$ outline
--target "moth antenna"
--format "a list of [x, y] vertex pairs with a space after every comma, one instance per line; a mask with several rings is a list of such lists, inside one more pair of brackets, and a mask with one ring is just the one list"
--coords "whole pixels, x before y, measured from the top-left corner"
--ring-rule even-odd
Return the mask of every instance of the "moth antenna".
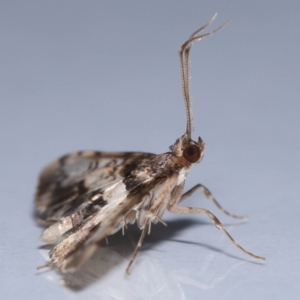
[[217, 12], [211, 19], [211, 20], [201, 27], [194, 32], [187, 41], [183, 43], [179, 50], [180, 67], [182, 86], [183, 96], [186, 110], [187, 122], [186, 135], [187, 133], [188, 138], [191, 138], [192, 125], [191, 110], [189, 91], [189, 55], [193, 42], [197, 40], [197, 41], [209, 36], [216, 32], [228, 24], [229, 20], [228, 20], [221, 25], [215, 29], [210, 32], [199, 34], [204, 30], [217, 18]]

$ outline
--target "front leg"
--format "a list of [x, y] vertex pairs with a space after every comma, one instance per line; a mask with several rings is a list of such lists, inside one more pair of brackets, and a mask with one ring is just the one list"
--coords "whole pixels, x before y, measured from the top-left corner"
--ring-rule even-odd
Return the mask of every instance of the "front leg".
[[175, 213], [186, 214], [203, 213], [207, 215], [216, 227], [222, 231], [236, 247], [246, 254], [254, 258], [262, 260], [265, 260], [265, 258], [261, 256], [256, 255], [246, 250], [242, 247], [234, 240], [221, 223], [216, 216], [206, 209], [189, 207], [181, 207], [174, 205], [173, 206], [169, 206], [168, 209], [169, 211]]
[[233, 218], [238, 219], [244, 220], [247, 219], [247, 216], [238, 216], [230, 213], [223, 208], [214, 197], [207, 187], [199, 183], [189, 190], [182, 195], [178, 203], [182, 202], [183, 201], [191, 195], [197, 190], [200, 189], [206, 198], [212, 201], [218, 208], [218, 209], [226, 215]]

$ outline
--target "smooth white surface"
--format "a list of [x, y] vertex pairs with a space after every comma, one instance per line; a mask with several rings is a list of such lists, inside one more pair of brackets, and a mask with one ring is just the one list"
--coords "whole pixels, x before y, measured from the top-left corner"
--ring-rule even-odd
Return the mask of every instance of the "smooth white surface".
[[[299, 21], [300, 5], [298, 1], [153, 1], [74, 1], [7, 1], [0, 4], [1, 54], [0, 183], [1, 214], [0, 221], [0, 251], [1, 255], [0, 284], [1, 299], [265, 299], [298, 299], [300, 292], [299, 282], [300, 278], [299, 158], [300, 32]], [[248, 214], [250, 218], [248, 222], [240, 223], [225, 217], [197, 193], [187, 201], [187, 205], [209, 208], [217, 215], [237, 241], [247, 249], [267, 258], [266, 264], [253, 261], [233, 247], [226, 237], [213, 226], [205, 216], [181, 216], [165, 214], [168, 227], [161, 225], [154, 226], [132, 268], [132, 275], [125, 277], [124, 272], [134, 247], [129, 238], [117, 235], [111, 239], [109, 248], [101, 248], [77, 278], [71, 276], [64, 278], [54, 271], [37, 272], [36, 267], [45, 263], [45, 250], [38, 250], [42, 243], [38, 240], [41, 230], [32, 219], [34, 191], [39, 170], [53, 158], [75, 150], [90, 149], [118, 151], [135, 150], [159, 153], [164, 152], [185, 130], [184, 106], [182, 100], [177, 51], [182, 42], [196, 29], [206, 23], [216, 11], [220, 14], [212, 28], [231, 18], [230, 24], [213, 36], [196, 44], [192, 50], [191, 87], [194, 122], [194, 140], [200, 135], [206, 143], [206, 152], [202, 163], [193, 167], [187, 179], [186, 189], [200, 181], [208, 186], [223, 206], [233, 213]], [[137, 240], [138, 232], [131, 228], [133, 238]]]

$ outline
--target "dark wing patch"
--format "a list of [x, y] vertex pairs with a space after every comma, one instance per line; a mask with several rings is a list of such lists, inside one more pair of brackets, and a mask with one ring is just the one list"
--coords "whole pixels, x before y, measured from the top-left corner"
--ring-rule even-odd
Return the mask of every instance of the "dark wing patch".
[[82, 204], [101, 192], [107, 187], [120, 180], [134, 168], [141, 160], [156, 156], [150, 153], [134, 152], [127, 152], [115, 153], [88, 151], [81, 151], [64, 156], [52, 162], [43, 169], [40, 175], [35, 199], [35, 203], [37, 211], [37, 217], [42, 220], [50, 223], [58, 220], [62, 217], [70, 214], [75, 211]]

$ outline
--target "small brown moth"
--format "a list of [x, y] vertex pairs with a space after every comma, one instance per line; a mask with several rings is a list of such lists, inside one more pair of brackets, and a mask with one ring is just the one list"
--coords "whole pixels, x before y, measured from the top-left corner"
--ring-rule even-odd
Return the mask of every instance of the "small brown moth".
[[207, 33], [202, 33], [216, 18], [216, 13], [209, 22], [194, 32], [187, 41], [183, 43], [179, 51], [183, 96], [185, 104], [187, 120], [186, 132], [170, 147], [170, 151], [160, 155], [138, 152], [121, 152], [117, 153], [92, 151], [82, 151], [66, 155], [45, 166], [40, 175], [35, 201], [38, 218], [49, 226], [41, 235], [41, 240], [46, 243], [55, 245], [49, 254], [51, 260], [46, 266], [58, 268], [63, 272], [74, 272], [93, 255], [101, 240], [125, 227], [129, 223], [136, 223], [142, 231], [140, 238], [126, 271], [127, 274], [147, 233], [150, 233], [151, 223], [163, 222], [162, 217], [165, 210], [181, 214], [206, 214], [218, 229], [222, 231], [236, 247], [253, 258], [262, 260], [266, 258], [255, 255], [241, 247], [231, 236], [213, 213], [203, 208], [183, 207], [177, 205], [199, 189], [224, 213], [231, 217], [239, 219], [243, 218], [231, 214], [224, 210], [204, 185], [198, 184], [188, 191], [183, 193], [186, 176], [192, 164], [198, 163], [202, 159], [204, 152], [204, 143], [200, 137], [194, 142], [191, 137], [191, 112], [189, 94], [189, 55], [193, 42], [209, 36], [225, 26], [227, 22], [214, 30]]

